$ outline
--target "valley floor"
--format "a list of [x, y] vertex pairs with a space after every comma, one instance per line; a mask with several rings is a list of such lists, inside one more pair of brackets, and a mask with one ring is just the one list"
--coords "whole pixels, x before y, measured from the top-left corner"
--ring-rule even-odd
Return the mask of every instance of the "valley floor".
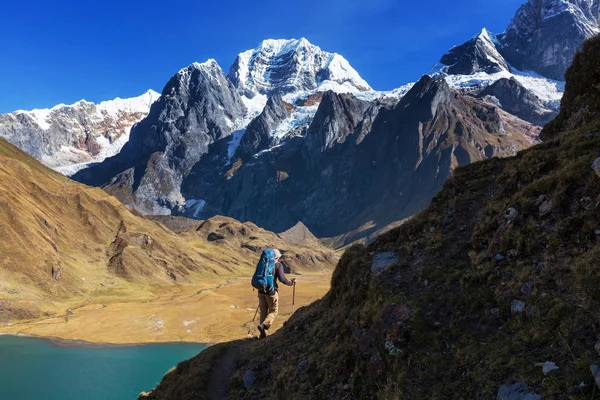
[[[158, 290], [154, 299], [141, 302], [131, 301], [127, 302], [89, 303], [79, 307], [66, 310], [64, 314], [46, 318], [24, 321], [16, 321], [0, 324], [0, 332], [6, 334], [19, 334], [102, 343], [121, 344], [175, 342], [183, 341], [188, 342], [215, 343], [245, 338], [257, 306], [257, 292], [252, 290], [248, 278], [233, 278], [225, 281], [209, 281], [196, 285], [179, 286]], [[310, 276], [298, 276], [295, 303], [296, 309], [309, 304], [320, 298], [329, 290], [331, 274]], [[279, 329], [292, 313], [292, 288], [284, 286], [280, 288], [280, 309], [272, 331]], [[252, 334], [256, 334], [255, 327]]]

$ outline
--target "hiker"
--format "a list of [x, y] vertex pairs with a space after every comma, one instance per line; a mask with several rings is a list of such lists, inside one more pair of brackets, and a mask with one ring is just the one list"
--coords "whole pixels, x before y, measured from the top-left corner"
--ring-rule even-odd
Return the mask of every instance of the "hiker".
[[266, 332], [271, 326], [278, 312], [279, 305], [278, 302], [278, 280], [282, 283], [288, 286], [294, 286], [296, 283], [296, 279], [288, 280], [285, 275], [283, 266], [279, 261], [281, 254], [279, 250], [275, 249], [265, 249], [262, 254], [252, 281], [252, 285], [258, 289], [258, 294], [260, 313], [260, 322], [257, 327], [260, 333], [261, 339], [266, 337]]

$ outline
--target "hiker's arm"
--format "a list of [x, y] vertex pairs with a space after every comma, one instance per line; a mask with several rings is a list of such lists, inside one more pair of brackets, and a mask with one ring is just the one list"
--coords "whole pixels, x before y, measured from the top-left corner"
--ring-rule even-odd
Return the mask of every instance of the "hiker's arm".
[[278, 263], [277, 266], [277, 277], [279, 280], [279, 281], [288, 286], [293, 286], [293, 282], [287, 279], [287, 278], [285, 275], [283, 265], [280, 263]]

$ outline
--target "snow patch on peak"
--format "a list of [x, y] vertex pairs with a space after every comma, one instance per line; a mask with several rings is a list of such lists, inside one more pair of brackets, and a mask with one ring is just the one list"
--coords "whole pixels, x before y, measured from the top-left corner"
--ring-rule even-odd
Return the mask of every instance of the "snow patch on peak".
[[206, 61], [202, 63], [195, 62], [191, 64], [192, 67], [197, 69], [208, 70], [215, 68], [221, 68], [215, 59], [210, 58]]
[[341, 55], [324, 51], [319, 47], [310, 43], [306, 38], [299, 39], [268, 39], [263, 41], [254, 49], [240, 53], [230, 70], [229, 77], [240, 92], [248, 97], [252, 97], [257, 94], [265, 94], [270, 95], [274, 93], [286, 94], [316, 89], [321, 84], [327, 81], [331, 81], [341, 84], [347, 83], [362, 91], [372, 90], [369, 86]]

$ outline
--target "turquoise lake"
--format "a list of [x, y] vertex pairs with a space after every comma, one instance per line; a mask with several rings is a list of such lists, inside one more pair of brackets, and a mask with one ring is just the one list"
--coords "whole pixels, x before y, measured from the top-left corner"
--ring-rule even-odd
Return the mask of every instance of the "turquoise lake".
[[149, 390], [158, 384], [167, 371], [181, 361], [191, 358], [207, 347], [205, 345], [184, 343], [125, 346], [105, 346], [53, 341], [37, 338], [6, 336], [0, 336], [0, 400], [27, 400], [31, 399], [60, 400], [115, 400], [136, 399], [140, 392]]

